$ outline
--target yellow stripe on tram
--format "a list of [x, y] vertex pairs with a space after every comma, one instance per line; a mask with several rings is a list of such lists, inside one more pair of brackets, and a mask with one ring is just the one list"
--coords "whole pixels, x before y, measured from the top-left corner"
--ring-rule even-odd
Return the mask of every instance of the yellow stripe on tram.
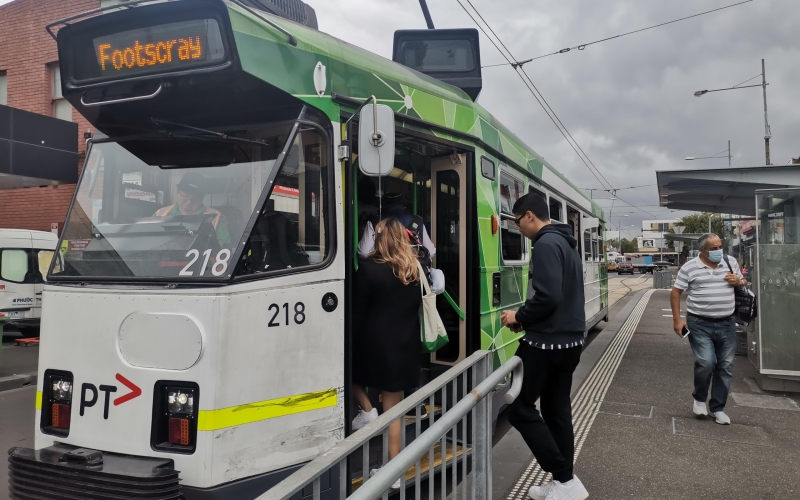
[[212, 431], [278, 417], [336, 406], [337, 402], [337, 390], [332, 388], [327, 390], [257, 402], [215, 410], [200, 410], [198, 418], [198, 431]]
[[35, 402], [35, 409], [41, 411], [42, 407], [42, 399], [43, 395], [41, 391], [37, 391], [36, 393]]

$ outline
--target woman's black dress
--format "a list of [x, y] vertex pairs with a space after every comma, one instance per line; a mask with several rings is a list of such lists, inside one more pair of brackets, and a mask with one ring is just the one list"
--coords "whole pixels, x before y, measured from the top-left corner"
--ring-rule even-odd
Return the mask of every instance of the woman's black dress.
[[391, 265], [387, 263], [380, 264], [371, 259], [361, 260], [355, 276], [354, 297], [353, 381], [358, 385], [375, 388], [390, 392], [397, 392], [418, 387], [420, 382], [422, 349], [419, 313], [422, 300], [419, 281], [405, 286], [394, 274]]

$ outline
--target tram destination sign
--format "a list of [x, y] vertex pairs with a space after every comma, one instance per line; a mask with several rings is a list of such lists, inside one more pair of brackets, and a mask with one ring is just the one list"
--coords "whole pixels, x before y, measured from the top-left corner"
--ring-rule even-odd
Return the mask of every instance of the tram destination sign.
[[223, 62], [226, 55], [218, 22], [214, 19], [194, 19], [129, 30], [92, 38], [94, 53], [93, 57], [79, 57], [85, 64], [91, 62], [92, 68], [84, 66], [78, 73], [95, 78], [129, 77], [144, 73], [151, 74], [216, 64]]

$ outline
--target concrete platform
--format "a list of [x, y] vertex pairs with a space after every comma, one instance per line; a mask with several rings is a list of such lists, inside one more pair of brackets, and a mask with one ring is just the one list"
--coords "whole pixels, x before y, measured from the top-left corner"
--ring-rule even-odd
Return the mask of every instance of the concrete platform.
[[[763, 393], [744, 380], [754, 378], [756, 371], [746, 357], [736, 356], [731, 392], [726, 411], [734, 423], [730, 426], [722, 426], [709, 419], [698, 420], [692, 415], [693, 365], [694, 359], [688, 342], [672, 333], [669, 311], [669, 289], [634, 296], [623, 312], [632, 315], [611, 322], [624, 324], [615, 331], [601, 332], [612, 336], [603, 355], [585, 377], [584, 386], [573, 392], [577, 456], [575, 470], [594, 499], [679, 499], [683, 498], [766, 499], [800, 498], [800, 399], [791, 395]], [[527, 486], [547, 479], [534, 460], [524, 465], [512, 485], [504, 490], [495, 489], [495, 497], [510, 500], [526, 499]], [[522, 444], [519, 457], [510, 456], [508, 448], [494, 454], [504, 464], [515, 465], [531, 455]], [[600, 366], [604, 371], [606, 379], [598, 380], [594, 373]], [[496, 476], [503, 473], [496, 459], [493, 469]], [[647, 307], [635, 307], [640, 300], [647, 300]], [[516, 434], [512, 429], [503, 440], [510, 439]]]

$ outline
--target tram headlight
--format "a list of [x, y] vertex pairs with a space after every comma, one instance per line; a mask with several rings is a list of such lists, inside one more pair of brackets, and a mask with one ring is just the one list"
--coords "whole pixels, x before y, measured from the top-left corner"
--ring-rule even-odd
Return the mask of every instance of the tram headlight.
[[52, 390], [51, 394], [52, 394], [53, 399], [60, 400], [64, 400], [71, 401], [72, 395], [72, 384], [71, 380], [68, 380], [61, 377], [53, 377], [51, 385]]
[[167, 392], [167, 408], [170, 413], [192, 415], [194, 414], [194, 391], [185, 389], [174, 389], [170, 388]]

